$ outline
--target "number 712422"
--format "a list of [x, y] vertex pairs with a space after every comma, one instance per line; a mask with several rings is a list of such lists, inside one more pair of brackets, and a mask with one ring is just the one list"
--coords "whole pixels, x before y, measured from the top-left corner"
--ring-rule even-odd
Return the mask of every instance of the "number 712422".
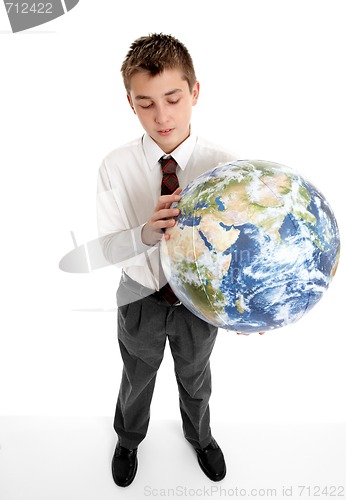
[[52, 3], [37, 3], [35, 2], [30, 4], [25, 2], [21, 3], [6, 3], [7, 12], [9, 13], [12, 8], [18, 14], [26, 14], [30, 13], [39, 14], [52, 14]]

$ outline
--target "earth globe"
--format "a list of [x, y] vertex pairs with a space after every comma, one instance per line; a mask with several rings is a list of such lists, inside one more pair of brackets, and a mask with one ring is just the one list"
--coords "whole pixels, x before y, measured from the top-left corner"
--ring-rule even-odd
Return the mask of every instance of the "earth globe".
[[311, 183], [297, 172], [283, 165], [267, 161], [238, 160], [233, 162], [219, 165], [196, 178], [182, 191], [180, 201], [171, 205], [180, 209], [175, 226], [166, 230], [170, 237], [161, 241], [161, 262], [166, 278], [177, 297], [190, 311], [202, 319], [218, 327], [248, 334], [276, 329], [297, 321], [317, 303], [327, 289], [336, 271], [340, 252], [340, 241], [337, 223], [331, 207], [320, 191]]

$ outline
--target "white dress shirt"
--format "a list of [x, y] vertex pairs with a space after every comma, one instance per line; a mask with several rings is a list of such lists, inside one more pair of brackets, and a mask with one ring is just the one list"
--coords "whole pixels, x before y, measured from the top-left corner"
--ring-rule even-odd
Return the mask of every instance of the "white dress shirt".
[[[120, 265], [131, 278], [146, 287], [158, 290], [160, 286], [158, 281], [160, 264], [159, 255], [159, 245], [149, 246], [143, 243], [141, 239], [142, 228], [154, 211], [161, 193], [162, 172], [159, 160], [162, 156], [167, 156], [147, 133], [144, 136], [112, 151], [104, 159], [99, 169], [97, 193], [97, 216], [100, 241], [105, 258], [112, 264]], [[236, 159], [234, 155], [190, 133], [188, 138], [170, 154], [178, 164], [177, 173], [180, 187], [184, 188], [188, 183], [199, 175], [221, 163], [232, 161]]]

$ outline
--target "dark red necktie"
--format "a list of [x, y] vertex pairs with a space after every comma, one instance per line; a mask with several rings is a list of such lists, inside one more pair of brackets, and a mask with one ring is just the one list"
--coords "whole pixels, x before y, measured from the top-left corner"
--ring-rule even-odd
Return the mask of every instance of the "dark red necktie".
[[[159, 162], [162, 168], [162, 174], [161, 195], [168, 195], [173, 193], [179, 186], [179, 182], [176, 173], [177, 164], [175, 160], [170, 156], [164, 156], [160, 158]], [[170, 304], [173, 305], [179, 303], [179, 300], [174, 293], [171, 288], [168, 283], [159, 289], [159, 295]]]
[[170, 156], [166, 157], [161, 157], [159, 161], [161, 165], [162, 169], [162, 174], [161, 195], [167, 195], [172, 194], [179, 186], [178, 179], [176, 173], [177, 164], [175, 160]]

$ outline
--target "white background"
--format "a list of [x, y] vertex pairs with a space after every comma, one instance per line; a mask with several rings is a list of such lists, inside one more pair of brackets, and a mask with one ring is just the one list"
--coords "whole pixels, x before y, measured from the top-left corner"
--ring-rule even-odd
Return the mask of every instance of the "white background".
[[[200, 134], [246, 158], [276, 161], [298, 170], [320, 188], [331, 204], [339, 224], [341, 236], [345, 233], [344, 211], [345, 193], [341, 176], [345, 167], [345, 99], [346, 77], [344, 65], [346, 38], [343, 1], [253, 1], [215, 0], [211, 3], [177, 1], [167, 4], [156, 1], [119, 3], [112, 0], [82, 1], [65, 16], [26, 32], [11, 34], [4, 7], [0, 5], [0, 51], [1, 55], [0, 130], [1, 276], [0, 415], [113, 415], [121, 373], [121, 361], [117, 346], [115, 300], [119, 271], [111, 266], [89, 274], [66, 274], [59, 270], [58, 262], [74, 246], [69, 232], [73, 230], [79, 245], [97, 237], [95, 208], [96, 178], [101, 159], [111, 150], [143, 132], [127, 104], [119, 69], [132, 40], [151, 32], [171, 33], [185, 43], [190, 50], [201, 85], [200, 101], [194, 110], [193, 125]], [[295, 325], [260, 336], [243, 337], [221, 330], [212, 356], [213, 392], [211, 403], [212, 420], [226, 422], [346, 422], [344, 383], [346, 375], [343, 296], [344, 258], [330, 288], [316, 308]], [[152, 407], [152, 419], [179, 419], [178, 398], [170, 354], [168, 350], [158, 376]]]

